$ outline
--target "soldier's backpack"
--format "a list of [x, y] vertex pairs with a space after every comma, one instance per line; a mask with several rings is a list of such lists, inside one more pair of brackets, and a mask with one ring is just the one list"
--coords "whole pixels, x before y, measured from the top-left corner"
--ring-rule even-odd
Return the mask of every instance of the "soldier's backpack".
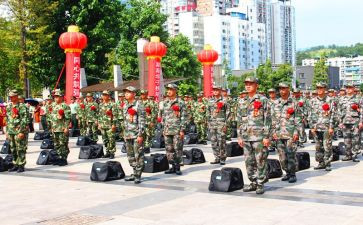
[[45, 132], [45, 131], [43, 132], [36, 132], [34, 136], [34, 140], [39, 140], [50, 139], [51, 137], [49, 132]]
[[243, 148], [239, 146], [238, 142], [231, 142], [226, 145], [226, 153], [227, 157], [233, 157], [240, 156], [244, 154], [244, 152]]
[[0, 156], [0, 172], [3, 172], [13, 168], [14, 167], [13, 160], [13, 156], [10, 154], [6, 155], [4, 155]]
[[78, 146], [87, 146], [93, 144], [91, 139], [89, 138], [91, 137], [85, 136], [78, 136], [78, 138], [76, 144]]
[[102, 162], [97, 162], [93, 163], [90, 178], [91, 181], [103, 181], [101, 182], [116, 180], [121, 179], [125, 177], [125, 174], [120, 162], [116, 161], [108, 161], [104, 163]]
[[69, 132], [69, 137], [76, 137], [80, 136], [80, 129], [70, 129]]
[[268, 173], [268, 178], [270, 179], [282, 177], [283, 174], [280, 162], [278, 161], [280, 160], [272, 159], [267, 159], [267, 163], [268, 167], [267, 169]]
[[344, 142], [339, 142], [338, 147], [339, 152], [338, 150], [339, 155], [344, 155], [342, 156], [346, 155], [346, 146]]
[[50, 139], [44, 139], [42, 142], [41, 146], [39, 147], [42, 149], [54, 149], [54, 144], [52, 140]]
[[186, 134], [184, 137], [184, 144], [187, 145], [192, 144], [196, 144], [198, 141], [198, 134], [196, 133], [188, 133], [190, 134]]
[[81, 146], [79, 154], [79, 159], [92, 159], [101, 158], [103, 155], [104, 157], [103, 147], [102, 145], [91, 145], [87, 146]]
[[155, 135], [153, 139], [152, 140], [152, 144], [151, 148], [165, 148], [165, 141], [164, 137], [162, 133], [162, 130], [157, 129], [155, 133]]
[[183, 152], [184, 158], [183, 156], [183, 161], [185, 165], [189, 165], [196, 164], [205, 163], [206, 161], [202, 150], [197, 148], [193, 148], [189, 150], [184, 150]]
[[125, 142], [121, 142], [120, 145], [121, 153], [127, 153], [126, 144]]
[[296, 154], [298, 169], [299, 171], [303, 170], [311, 168], [310, 167], [310, 156], [308, 152], [297, 152]]
[[339, 159], [339, 147], [337, 146], [332, 146], [332, 151], [333, 157], [332, 161], [334, 162], [335, 161], [339, 161], [340, 157]]
[[165, 154], [161, 154], [157, 153], [156, 154], [152, 154], [149, 156], [145, 156], [144, 163], [145, 166], [143, 171], [146, 173], [155, 173], [165, 171], [169, 169], [169, 163]]
[[242, 189], [244, 185], [243, 176], [242, 171], [238, 168], [226, 167], [219, 170], [213, 170], [212, 172], [210, 181], [209, 186], [209, 191], [226, 192], [230, 192]]
[[3, 145], [1, 149], [1, 152], [0, 153], [3, 154], [11, 154], [10, 146], [10, 142], [7, 140], [6, 140]]
[[39, 165], [53, 165], [58, 162], [58, 161], [60, 158], [56, 151], [56, 150], [52, 149], [54, 150], [45, 150], [41, 151], [37, 160], [36, 164]]

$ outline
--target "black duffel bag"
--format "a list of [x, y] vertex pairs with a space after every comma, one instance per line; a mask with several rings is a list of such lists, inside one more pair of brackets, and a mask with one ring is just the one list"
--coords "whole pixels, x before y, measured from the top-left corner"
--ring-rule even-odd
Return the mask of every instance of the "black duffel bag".
[[183, 160], [184, 164], [189, 165], [194, 164], [205, 163], [206, 161], [202, 150], [197, 148], [191, 148], [193, 149], [183, 151], [183, 155], [185, 155], [185, 157], [183, 157]]
[[101, 158], [103, 155], [104, 157], [103, 147], [102, 145], [91, 145], [87, 146], [81, 146], [79, 154], [79, 159], [92, 159]]
[[239, 146], [238, 142], [231, 142], [226, 145], [226, 153], [227, 157], [233, 157], [240, 156], [244, 154], [243, 148]]
[[157, 153], [156, 154], [152, 154], [149, 156], [145, 156], [144, 163], [145, 166], [143, 171], [147, 173], [155, 173], [165, 171], [169, 169], [169, 163], [165, 154], [161, 154]]
[[272, 159], [267, 159], [268, 171], [268, 178], [270, 179], [282, 177], [283, 174], [280, 162], [278, 161], [280, 160]]
[[338, 150], [339, 155], [345, 156], [346, 154], [346, 146], [344, 142], [339, 142], [338, 147], [339, 152]]
[[69, 137], [76, 137], [80, 136], [80, 129], [70, 129], [69, 132]]
[[242, 189], [244, 185], [243, 177], [242, 172], [239, 168], [226, 167], [219, 170], [213, 170], [211, 175], [211, 179], [209, 185], [209, 191], [227, 192], [231, 192], [233, 191]]
[[91, 141], [90, 137], [86, 136], [78, 136], [78, 138], [76, 144], [78, 146], [86, 146], [94, 144], [92, 140]]
[[10, 142], [7, 140], [6, 139], [1, 149], [1, 152], [0, 153], [3, 154], [11, 154], [10, 146]]
[[151, 148], [165, 148], [165, 140], [163, 135], [161, 134], [163, 133], [158, 133], [157, 136], [156, 134], [152, 140], [152, 144]]
[[337, 146], [332, 146], [332, 152], [333, 156], [332, 161], [334, 162], [335, 161], [339, 161], [340, 157], [339, 156], [339, 147]]
[[39, 140], [50, 139], [51, 137], [50, 133], [45, 131], [43, 132], [36, 132], [34, 136], [34, 140]]
[[54, 149], [54, 144], [52, 140], [50, 139], [44, 139], [42, 142], [41, 146], [39, 147], [42, 149]]
[[108, 161], [104, 163], [100, 162], [97, 162], [93, 163], [90, 177], [91, 181], [109, 181], [121, 179], [125, 177], [125, 174], [120, 162], [116, 161]]
[[57, 150], [51, 149], [53, 150], [45, 150], [41, 151], [37, 160], [36, 164], [39, 165], [52, 165], [56, 164], [59, 160], [60, 158], [56, 151]]
[[193, 144], [197, 144], [198, 140], [198, 134], [196, 133], [188, 133], [190, 134], [186, 134], [184, 137], [184, 144], [186, 145]]
[[3, 157], [0, 157], [0, 172], [8, 171], [8, 170], [13, 168], [14, 167], [13, 160], [13, 156], [10, 154], [6, 155], [3, 159]]
[[296, 154], [298, 169], [299, 171], [303, 170], [311, 168], [310, 167], [310, 156], [308, 152], [297, 152]]

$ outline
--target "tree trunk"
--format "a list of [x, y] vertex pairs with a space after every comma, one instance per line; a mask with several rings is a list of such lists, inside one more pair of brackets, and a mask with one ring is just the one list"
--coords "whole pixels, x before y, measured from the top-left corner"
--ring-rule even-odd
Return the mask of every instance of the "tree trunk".
[[23, 79], [24, 95], [25, 99], [29, 97], [28, 83], [27, 68], [27, 59], [26, 54], [27, 56], [26, 41], [26, 35], [25, 16], [25, 12], [24, 10], [25, 4], [24, 0], [19, 0], [20, 12], [20, 37], [21, 55], [21, 59], [20, 66], [19, 70], [21, 79]]

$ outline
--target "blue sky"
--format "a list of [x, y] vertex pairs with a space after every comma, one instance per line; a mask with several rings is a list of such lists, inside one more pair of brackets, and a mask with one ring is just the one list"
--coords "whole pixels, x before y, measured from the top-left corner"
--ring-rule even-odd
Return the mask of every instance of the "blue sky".
[[302, 49], [319, 45], [328, 45], [332, 44], [343, 45], [350, 45], [359, 42], [363, 42], [363, 0], [292, 0], [292, 4], [295, 6], [296, 14], [297, 49]]

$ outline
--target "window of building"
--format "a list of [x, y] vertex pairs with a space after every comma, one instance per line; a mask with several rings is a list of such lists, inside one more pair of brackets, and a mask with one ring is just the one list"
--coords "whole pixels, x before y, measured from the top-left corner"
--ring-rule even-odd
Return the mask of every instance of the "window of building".
[[301, 79], [305, 79], [305, 74], [303, 73], [299, 73], [299, 78]]

